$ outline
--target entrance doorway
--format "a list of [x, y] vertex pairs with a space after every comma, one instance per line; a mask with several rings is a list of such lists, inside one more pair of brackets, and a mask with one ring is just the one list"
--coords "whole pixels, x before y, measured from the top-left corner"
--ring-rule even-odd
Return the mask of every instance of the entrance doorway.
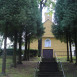
[[43, 58], [53, 58], [53, 49], [43, 49]]

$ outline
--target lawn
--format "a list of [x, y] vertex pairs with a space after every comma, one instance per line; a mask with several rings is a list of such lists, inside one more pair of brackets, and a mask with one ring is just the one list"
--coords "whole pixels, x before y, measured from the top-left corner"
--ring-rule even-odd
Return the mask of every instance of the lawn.
[[[7, 57], [7, 65], [6, 72], [6, 76], [2, 76], [2, 75], [1, 73], [0, 75], [0, 77], [34, 77], [35, 73], [35, 69], [39, 60], [41, 59], [37, 57], [34, 58], [31, 58], [30, 61], [23, 61], [23, 64], [19, 65], [17, 65], [17, 68], [14, 68], [10, 66], [12, 63], [12, 57]], [[2, 65], [1, 67], [2, 63], [2, 59], [0, 57], [0, 73], [2, 72], [1, 71]]]
[[73, 63], [63, 62], [62, 64], [64, 69], [65, 75], [67, 77], [77, 77], [77, 66]]
[[[65, 56], [63, 57], [57, 57], [58, 63], [59, 61], [62, 62], [68, 62], [67, 59], [67, 57]], [[73, 55], [73, 63], [75, 63], [75, 57]]]
[[68, 62], [66, 57], [58, 57], [58, 61], [62, 62], [63, 70], [64, 68], [65, 77], [77, 77], [77, 65], [75, 65], [75, 57], [73, 57], [73, 63]]
[[[38, 61], [40, 61], [40, 58], [36, 57], [35, 58], [31, 58], [30, 61], [23, 61], [23, 64], [19, 65], [17, 65], [17, 68], [14, 68], [10, 66], [12, 63], [12, 57], [10, 56], [8, 57], [7, 58], [7, 64], [6, 62], [7, 66], [6, 71], [6, 76], [2, 76], [2, 75], [1, 73], [0, 75], [0, 77], [34, 77], [35, 73], [35, 69], [37, 65]], [[77, 77], [77, 66], [75, 64], [75, 60], [74, 63], [72, 63], [68, 62], [66, 57], [58, 57], [58, 61], [61, 61], [62, 63], [65, 74], [66, 77]], [[2, 60], [0, 56], [0, 73], [2, 72], [1, 71], [2, 65], [1, 67], [2, 63]], [[75, 58], [76, 57], [72, 58], [75, 59]]]

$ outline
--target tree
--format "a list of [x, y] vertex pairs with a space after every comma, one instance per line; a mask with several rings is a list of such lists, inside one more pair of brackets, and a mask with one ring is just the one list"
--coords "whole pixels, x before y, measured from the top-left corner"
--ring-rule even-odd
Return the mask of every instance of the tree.
[[21, 59], [22, 52], [22, 48], [21, 50], [22, 44], [22, 32], [20, 32], [19, 35], [19, 48], [18, 53], [19, 51], [18, 55], [19, 57], [18, 58], [18, 62], [16, 63], [21, 64], [22, 64], [22, 57]]
[[[67, 61], [69, 61], [69, 49], [68, 50], [69, 46], [68, 46], [68, 29], [67, 29], [64, 26], [62, 26], [63, 15], [64, 16], [64, 9], [66, 8], [64, 6], [66, 6], [64, 5], [64, 0], [58, 0], [55, 7], [55, 16], [54, 17], [55, 17], [55, 24], [53, 24], [53, 26], [52, 26], [52, 31], [56, 38], [62, 41], [67, 43]], [[55, 24], [56, 24], [56, 25]]]
[[9, 22], [7, 21], [9, 21], [11, 17], [9, 17], [9, 9], [7, 9], [8, 7], [9, 2], [8, 4], [5, 0], [0, 0], [0, 31], [2, 35], [3, 33], [4, 41], [4, 49], [3, 54], [2, 67], [2, 74], [5, 74], [6, 64], [6, 45], [8, 33]]
[[[35, 38], [38, 38], [41, 37], [43, 34], [44, 33], [44, 29], [41, 21], [41, 16], [40, 16], [40, 13], [38, 7], [37, 1], [35, 0], [34, 1], [28, 2], [30, 4], [29, 6], [26, 6], [27, 9], [25, 10], [26, 11], [26, 14], [27, 16], [26, 17], [27, 17], [27, 19], [26, 22], [24, 24], [25, 24], [24, 31], [25, 32], [25, 52], [24, 52], [24, 61], [27, 57], [26, 57], [27, 56], [26, 53], [29, 53], [27, 52], [27, 45], [30, 45], [30, 44], [28, 44], [28, 40], [30, 42], [30, 40], [36, 39]], [[39, 35], [37, 35], [40, 29], [40, 32]], [[28, 48], [28, 49], [30, 49]], [[28, 50], [29, 51], [29, 50]], [[28, 56], [29, 56], [29, 55]]]
[[[64, 0], [64, 1], [63, 0], [59, 0], [57, 1], [56, 6], [57, 7], [55, 11], [55, 21], [56, 21], [56, 25], [55, 28], [53, 28], [53, 33], [57, 36], [56, 34], [58, 34], [60, 29], [60, 30], [63, 34], [62, 38], [60, 40], [66, 39], [66, 42], [67, 42], [67, 51], [68, 51], [68, 40], [70, 44], [70, 50], [71, 50], [71, 42], [75, 42], [75, 46], [77, 41], [76, 41], [76, 29], [77, 29], [76, 25], [77, 25], [76, 20], [77, 19], [77, 13], [76, 12], [77, 11], [76, 8], [77, 7], [77, 1], [74, 0]], [[70, 56], [71, 57], [71, 62], [72, 62], [72, 52], [69, 53], [71, 54]], [[67, 56], [67, 60], [69, 59], [69, 56]], [[68, 55], [69, 52], [67, 52], [67, 55]], [[56, 29], [56, 28], [59, 28], [59, 29]], [[55, 30], [58, 30], [55, 32]], [[60, 38], [60, 36], [57, 37]], [[65, 37], [65, 36], [67, 36]], [[63, 1], [63, 2], [62, 1]], [[72, 8], [73, 7], [73, 8]], [[58, 33], [57, 32], [58, 32]], [[76, 46], [75, 47], [76, 47]], [[77, 59], [76, 59], [77, 60]]]
[[[15, 50], [14, 51], [16, 51], [16, 48], [17, 44], [16, 46], [17, 40], [17, 34], [19, 27], [19, 19], [21, 10], [21, 6], [23, 6], [24, 2], [20, 0], [12, 0], [14, 1], [7, 0], [9, 1], [4, 0], [0, 0], [0, 31], [1, 33], [4, 37], [4, 46], [3, 59], [2, 69], [2, 73], [5, 74], [6, 64], [6, 47], [7, 37], [13, 37], [14, 35], [14, 40], [15, 40], [14, 44], [14, 48]], [[16, 53], [14, 52], [14, 62], [13, 60], [14, 63], [15, 68], [16, 66]]]
[[[76, 39], [76, 36], [77, 34], [76, 33], [77, 26], [76, 25], [77, 25], [76, 20], [77, 19], [77, 13], [76, 12], [77, 12], [76, 7], [77, 7], [77, 1], [70, 1], [70, 4], [69, 4], [69, 1], [66, 1], [66, 5], [68, 5], [68, 7], [66, 7], [67, 9], [65, 10], [64, 21], [63, 21], [65, 24], [70, 30], [69, 31], [70, 33], [73, 33], [71, 34], [72, 35], [71, 38], [76, 43], [76, 41], [77, 39]], [[77, 63], [77, 58], [76, 58], [76, 63]], [[75, 49], [77, 46], [75, 46]], [[65, 23], [68, 22], [68, 23]], [[70, 19], [72, 19], [70, 20]], [[73, 8], [72, 7], [73, 7]], [[75, 44], [76, 45], [76, 44]], [[76, 49], [75, 50], [76, 50]], [[77, 51], [76, 51], [77, 52]], [[77, 57], [77, 56], [76, 57]]]
[[[37, 26], [36, 21], [37, 20], [36, 17], [36, 12], [38, 9], [37, 5], [35, 3], [36, 1], [35, 0], [33, 1], [29, 0], [31, 1], [28, 1], [28, 2], [24, 9], [26, 17], [24, 22], [24, 26], [25, 40], [25, 47], [24, 56], [24, 60], [28, 59], [27, 58], [27, 52], [28, 54], [27, 50], [27, 46], [28, 40], [29, 35], [33, 37], [36, 33], [37, 31], [36, 30]], [[29, 4], [31, 5], [28, 5]]]
[[[32, 1], [32, 0], [27, 1], [27, 0], [20, 1], [22, 0], [17, 0], [9, 1], [11, 0], [5, 1], [7, 0], [1, 0], [0, 3], [0, 31], [2, 35], [3, 35], [5, 40], [4, 41], [4, 47], [3, 58], [2, 73], [5, 74], [6, 64], [6, 47], [7, 37], [9, 37], [13, 42], [14, 40], [14, 45], [13, 60], [13, 64], [16, 69], [16, 56], [17, 48], [18, 36], [19, 38], [19, 47], [20, 45], [19, 50], [19, 54], [20, 52], [19, 57], [20, 58], [19, 61], [21, 61], [21, 40], [22, 32], [28, 33], [25, 35], [27, 36], [31, 33], [30, 39], [36, 37], [37, 31], [37, 24], [38, 18], [36, 14], [38, 10], [38, 8], [36, 0]], [[40, 27], [43, 25], [38, 26], [41, 28], [42, 28], [41, 31], [42, 31], [41, 33], [43, 32], [43, 27]], [[40, 22], [41, 24], [41, 21]]]

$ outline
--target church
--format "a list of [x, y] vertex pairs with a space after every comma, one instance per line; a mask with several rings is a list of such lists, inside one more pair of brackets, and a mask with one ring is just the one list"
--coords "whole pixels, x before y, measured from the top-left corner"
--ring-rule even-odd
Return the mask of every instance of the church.
[[[45, 13], [45, 23], [44, 21], [43, 25], [45, 29], [45, 32], [43, 36], [42, 37], [42, 48], [41, 57], [44, 58], [51, 58], [55, 56], [55, 52], [57, 56], [66, 56], [67, 54], [66, 50], [67, 52], [67, 48], [66, 43], [62, 42], [61, 41], [56, 39], [53, 34], [52, 31], [52, 23], [53, 25], [52, 20], [52, 16], [49, 16], [49, 15]], [[30, 48], [33, 49], [38, 49], [38, 40], [34, 40], [31, 44], [30, 42]]]

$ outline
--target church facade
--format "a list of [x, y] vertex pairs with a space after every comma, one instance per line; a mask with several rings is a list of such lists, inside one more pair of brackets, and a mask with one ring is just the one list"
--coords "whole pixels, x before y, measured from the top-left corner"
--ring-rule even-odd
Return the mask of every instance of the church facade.
[[[44, 21], [43, 25], [45, 28], [45, 32], [43, 36], [42, 37], [42, 49], [41, 56], [45, 58], [50, 58], [55, 56], [55, 52], [57, 56], [66, 56], [67, 54], [66, 50], [67, 52], [67, 48], [66, 43], [60, 41], [55, 38], [52, 32], [52, 23], [51, 19], [52, 17], [47, 15], [46, 13], [45, 16], [45, 23]], [[38, 40], [34, 40], [30, 45], [30, 48], [33, 49], [38, 49]]]

